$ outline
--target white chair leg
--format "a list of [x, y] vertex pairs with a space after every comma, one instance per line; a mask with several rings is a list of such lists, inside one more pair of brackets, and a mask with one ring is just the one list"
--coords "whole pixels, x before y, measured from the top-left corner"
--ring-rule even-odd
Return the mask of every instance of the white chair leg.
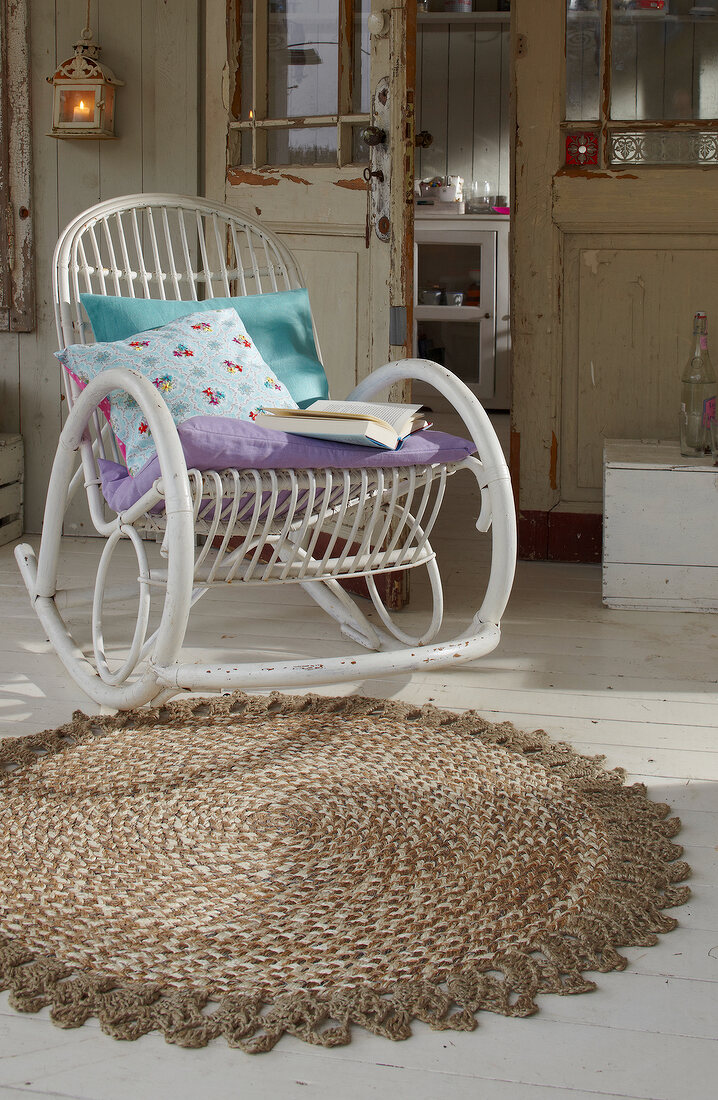
[[350, 597], [335, 580], [319, 581], [303, 582], [302, 587], [320, 607], [340, 625], [342, 634], [366, 648], [375, 651], [382, 647], [382, 638]]
[[[119, 517], [111, 522], [95, 518], [96, 528], [110, 539], [98, 571], [92, 603], [95, 665], [88, 659], [77, 644], [56, 602], [60, 541], [69, 485], [73, 475], [78, 447], [86, 444], [86, 424], [100, 401], [113, 389], [126, 389], [143, 409], [156, 443], [161, 467], [170, 552], [162, 613], [151, 656], [162, 665], [175, 661], [181, 649], [190, 611], [194, 560], [193, 509], [184, 457], [172, 418], [155, 387], [138, 373], [111, 369], [89, 384], [79, 396], [62, 431], [50, 478], [39, 556], [27, 545], [17, 546], [15, 554], [38, 617], [69, 674], [95, 703], [125, 710], [148, 702], [164, 692], [150, 661], [146, 667], [138, 669], [146, 624], [149, 574], [138, 534]], [[140, 619], [130, 649], [130, 656], [119, 670], [110, 671], [104, 653], [101, 624], [101, 609], [111, 550], [121, 536], [131, 537], [140, 558]]]

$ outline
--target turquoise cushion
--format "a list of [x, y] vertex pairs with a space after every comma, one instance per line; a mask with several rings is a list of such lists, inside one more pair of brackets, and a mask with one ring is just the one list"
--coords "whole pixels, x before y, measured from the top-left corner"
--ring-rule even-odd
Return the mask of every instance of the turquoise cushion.
[[182, 301], [120, 297], [86, 294], [80, 296], [98, 342], [122, 340], [189, 314], [202, 311], [232, 308], [237, 312], [265, 361], [285, 386], [300, 407], [304, 407], [316, 400], [328, 398], [329, 392], [325, 372], [319, 360], [314, 339], [309, 299], [305, 288], [295, 290], [230, 298], [214, 298], [201, 301]]
[[[122, 366], [138, 371], [151, 381], [161, 393], [176, 424], [199, 415], [220, 416], [251, 421], [265, 404], [285, 408], [297, 408], [287, 389], [268, 368], [235, 309], [198, 311], [119, 341], [72, 345], [55, 354], [81, 387], [110, 367]], [[110, 395], [110, 421], [124, 452], [128, 470], [134, 476], [155, 454], [156, 447], [146, 417], [131, 396], [124, 391], [113, 390]]]

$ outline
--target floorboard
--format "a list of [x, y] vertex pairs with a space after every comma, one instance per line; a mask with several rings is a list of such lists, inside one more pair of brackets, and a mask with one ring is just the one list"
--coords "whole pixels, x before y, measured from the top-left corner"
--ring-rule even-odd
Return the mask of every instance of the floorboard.
[[[669, 803], [684, 825], [677, 838], [693, 871], [691, 902], [673, 911], [680, 925], [654, 947], [626, 949], [627, 970], [595, 977], [598, 990], [583, 996], [541, 998], [539, 1014], [528, 1020], [508, 1020], [485, 1013], [472, 1034], [436, 1033], [418, 1024], [411, 1039], [395, 1044], [358, 1032], [350, 1046], [334, 1050], [310, 1048], [286, 1036], [270, 1056], [252, 1058], [218, 1043], [197, 1052], [171, 1047], [155, 1034], [125, 1045], [104, 1036], [95, 1021], [76, 1031], [54, 1029], [46, 1012], [25, 1016], [14, 1012], [0, 994], [0, 1096], [106, 1100], [252, 1096], [256, 1100], [355, 1100], [391, 1096], [399, 1100], [590, 1100], [713, 1100], [718, 1065], [718, 615], [609, 611], [602, 606], [600, 567], [528, 562], [520, 563], [500, 647], [484, 661], [454, 669], [317, 689], [320, 694], [358, 693], [458, 709], [476, 709], [494, 721], [510, 721], [525, 729], [541, 728], [586, 754], [606, 754], [606, 766], [624, 766], [628, 782], [645, 782], [652, 798]], [[67, 680], [31, 610], [8, 546], [0, 549], [0, 600], [5, 628], [0, 634], [0, 735], [21, 735], [67, 722], [76, 708], [97, 712]], [[211, 647], [219, 654], [252, 643], [280, 653], [319, 653], [328, 641], [335, 653], [352, 651], [301, 592], [268, 588], [248, 593], [217, 639], [217, 620], [227, 610], [223, 595], [200, 604], [191, 648], [198, 658]], [[453, 623], [485, 570], [485, 553], [472, 558], [463, 523], [439, 549], [448, 563], [447, 602]], [[71, 586], [83, 581], [98, 554], [95, 540], [65, 540], [63, 572]], [[427, 609], [423, 582], [417, 581], [406, 623], [417, 622]], [[118, 555], [117, 583], [132, 578], [133, 561]]]

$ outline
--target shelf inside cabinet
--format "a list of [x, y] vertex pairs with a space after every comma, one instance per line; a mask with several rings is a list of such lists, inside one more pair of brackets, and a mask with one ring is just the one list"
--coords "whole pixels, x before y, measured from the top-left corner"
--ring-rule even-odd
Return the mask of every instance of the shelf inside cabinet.
[[416, 305], [414, 309], [416, 321], [435, 321], [468, 322], [476, 323], [482, 320], [489, 320], [492, 316], [486, 317], [487, 311], [480, 307], [463, 305], [459, 306], [441, 305]]
[[511, 13], [507, 11], [485, 12], [421, 12], [417, 13], [417, 22], [431, 24], [453, 22], [466, 24], [471, 23], [496, 24], [509, 23]]

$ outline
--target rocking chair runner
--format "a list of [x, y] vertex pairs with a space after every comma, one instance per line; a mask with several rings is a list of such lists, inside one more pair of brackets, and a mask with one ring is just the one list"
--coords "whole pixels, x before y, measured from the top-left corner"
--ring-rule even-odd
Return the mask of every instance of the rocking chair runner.
[[[479, 455], [461, 461], [374, 468], [188, 470], [176, 425], [158, 389], [137, 371], [113, 366], [83, 388], [65, 377], [69, 411], [52, 468], [39, 554], [26, 544], [16, 547], [16, 557], [35, 609], [66, 670], [93, 701], [119, 709], [163, 702], [178, 692], [304, 687], [472, 660], [495, 649], [513, 578], [516, 552], [515, 517], [508, 470], [491, 422], [470, 390], [451, 373], [433, 362], [410, 359], [385, 365], [363, 380], [349, 397], [371, 401], [396, 382], [411, 378], [429, 384], [447, 398], [460, 415]], [[85, 342], [88, 328], [80, 301], [80, 293], [190, 301], [295, 289], [304, 286], [298, 265], [283, 243], [263, 226], [228, 206], [189, 197], [145, 194], [101, 202], [75, 219], [60, 237], [54, 256], [53, 282], [59, 346]], [[182, 649], [192, 606], [210, 587], [233, 581], [235, 595], [245, 584], [299, 584], [340, 626], [343, 633], [371, 652], [313, 660], [217, 665], [182, 662]], [[462, 469], [472, 473], [481, 488], [481, 509], [476, 526], [491, 538], [491, 568], [483, 602], [464, 633], [448, 641], [436, 642], [443, 615], [440, 575], [429, 537], [439, 517], [447, 476]], [[135, 502], [108, 517], [97, 460], [120, 460], [116, 439], [97, 408], [113, 389], [129, 393], [139, 405], [156, 442], [160, 476]], [[58, 589], [58, 565], [63, 519], [72, 494], [84, 483], [94, 529], [106, 539], [92, 593], [92, 653], [81, 652], [62, 615], [67, 595]], [[113, 669], [105, 652], [102, 623], [113, 551], [121, 539], [131, 540], [139, 565], [137, 622], [127, 656]], [[428, 568], [433, 600], [431, 624], [420, 638], [406, 636], [380, 601], [374, 577], [383, 572], [421, 566]], [[338, 583], [341, 578], [365, 576], [382, 627], [375, 627]], [[167, 568], [151, 568], [142, 534], [148, 531], [160, 535]], [[152, 597], [163, 600], [158, 627], [147, 637]]]

